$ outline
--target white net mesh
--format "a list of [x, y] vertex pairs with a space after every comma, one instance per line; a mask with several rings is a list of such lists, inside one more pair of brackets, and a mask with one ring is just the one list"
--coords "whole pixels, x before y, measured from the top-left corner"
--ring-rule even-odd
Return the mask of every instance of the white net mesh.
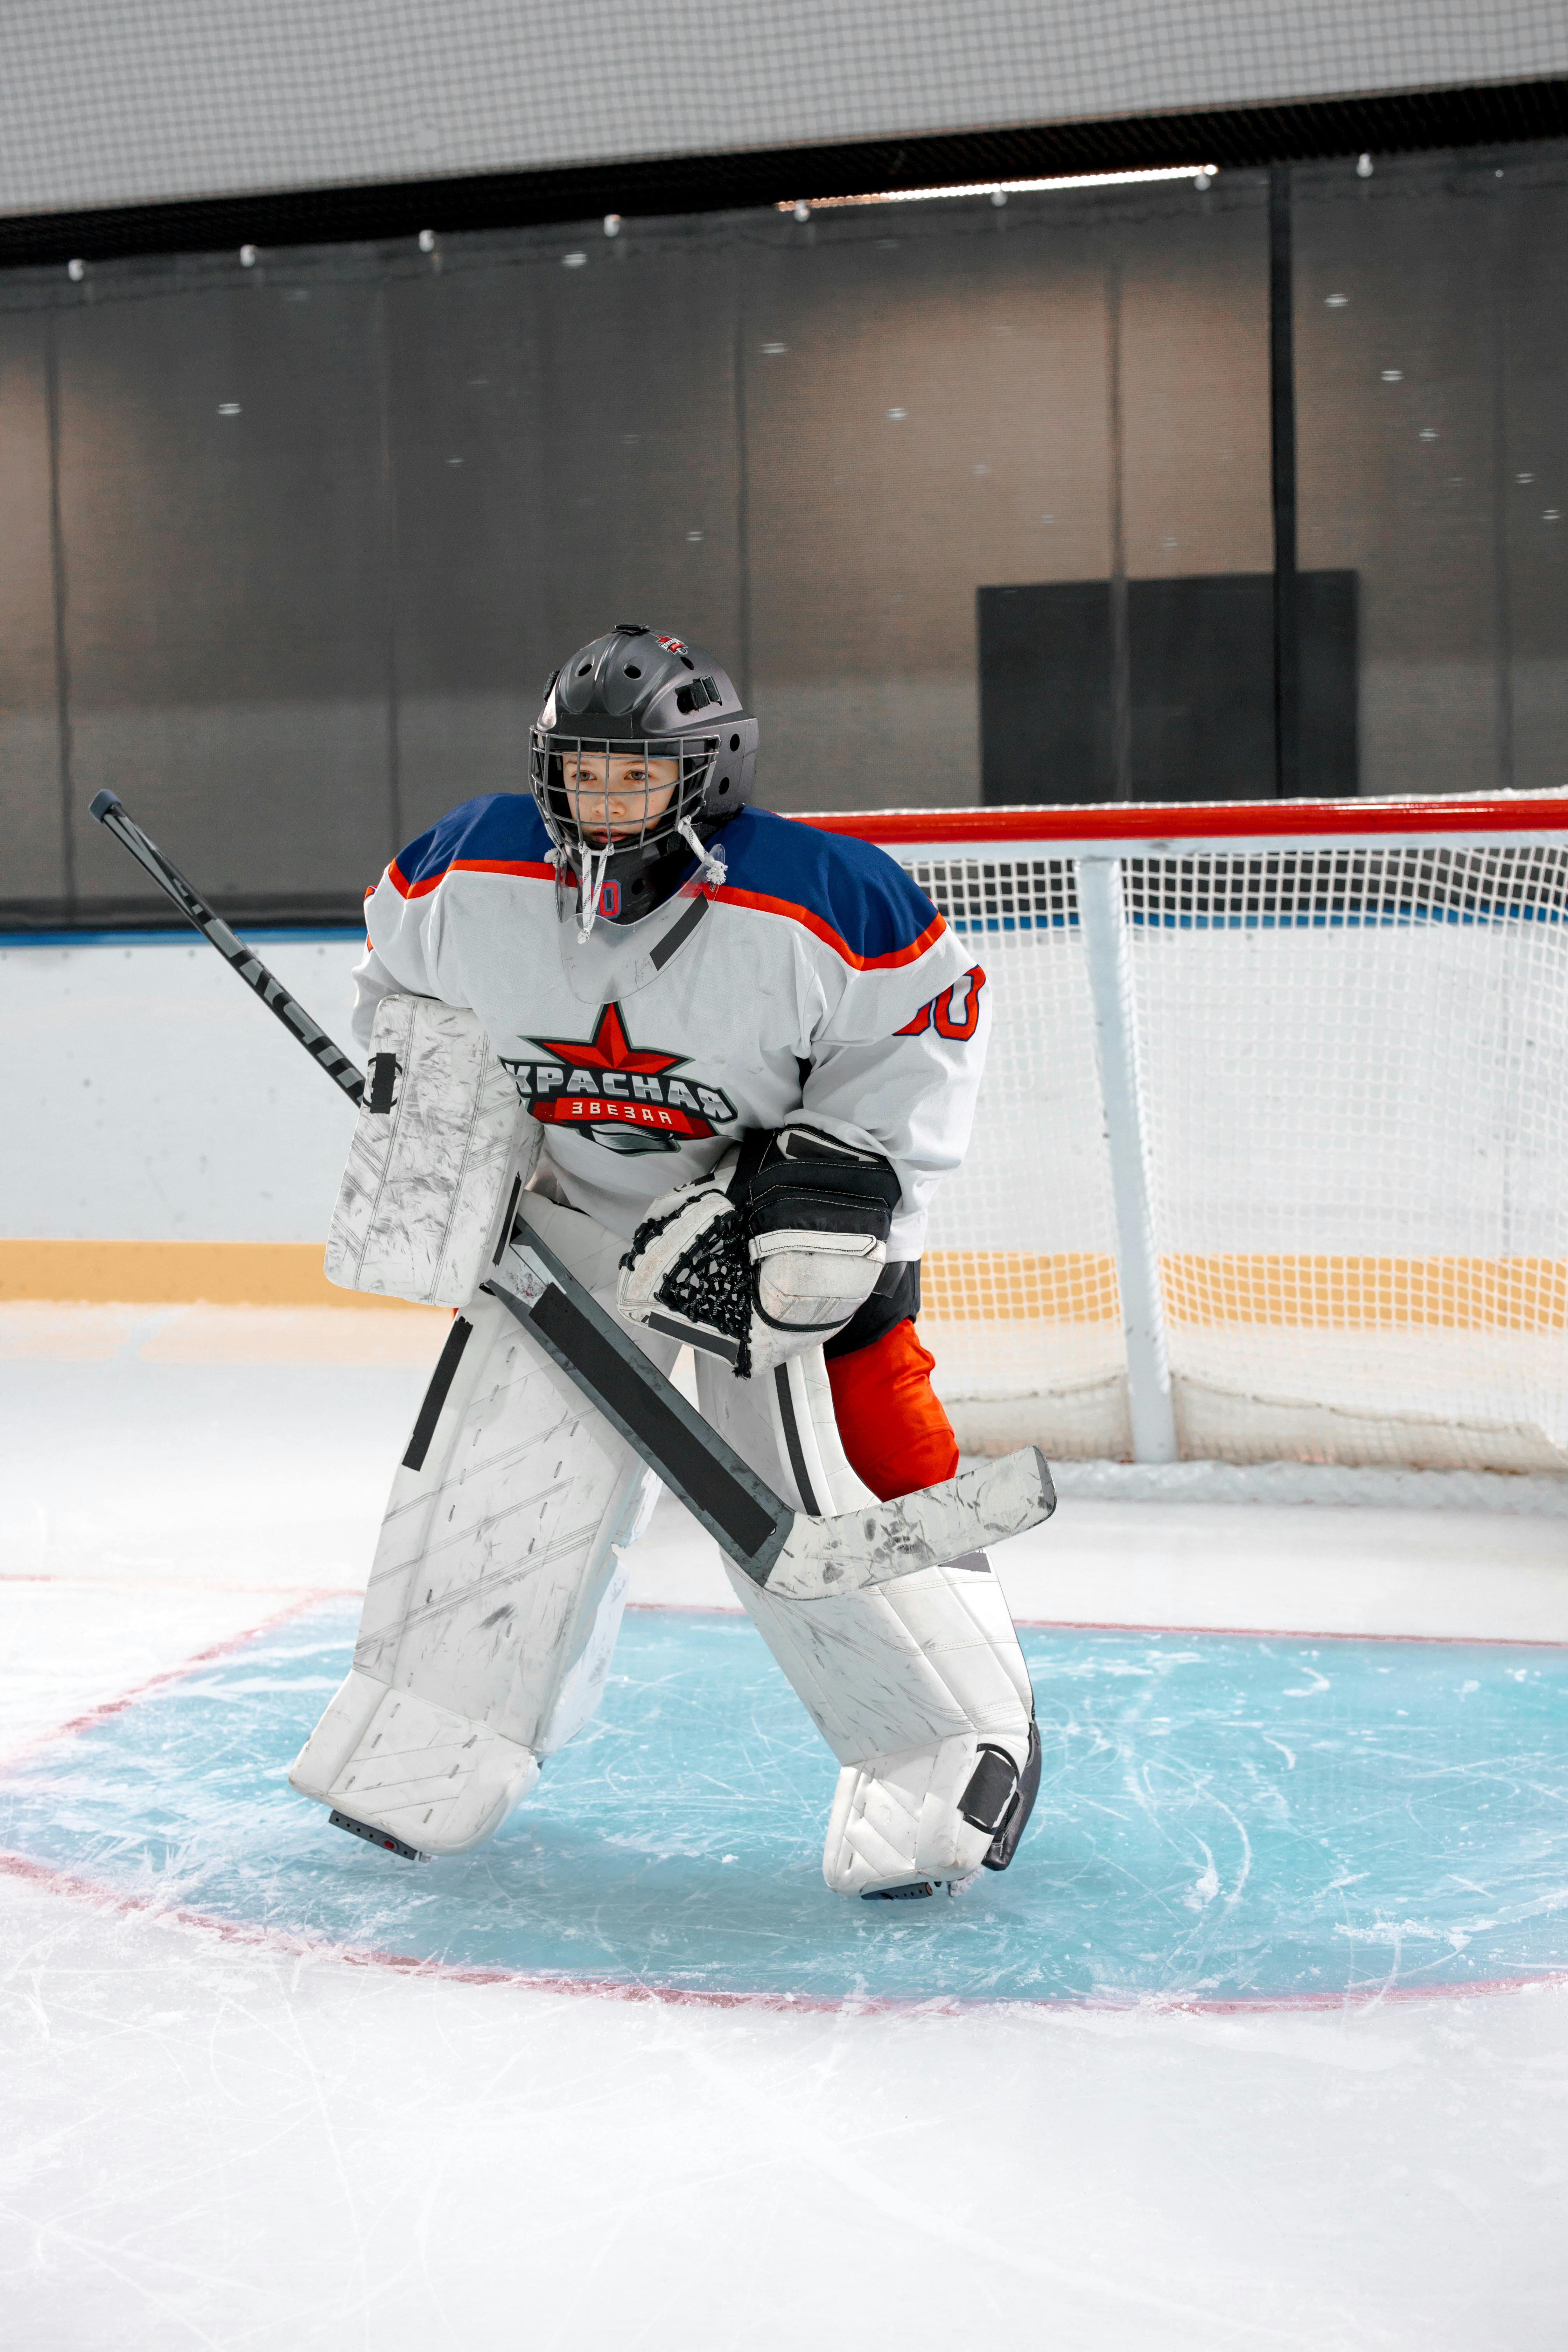
[[964, 1446], [1002, 1451], [1049, 1429], [1055, 1452], [1090, 1458], [1125, 1454], [1130, 1438], [1109, 1164], [1100, 1107], [1090, 1001], [1079, 927], [1074, 864], [1066, 858], [910, 863], [915, 879], [974, 948], [993, 988], [994, 1026], [975, 1137], [963, 1170], [938, 1191], [924, 1261], [922, 1328], [939, 1357], [939, 1383]]
[[[1563, 928], [1568, 850], [1551, 842], [1335, 844], [1261, 853], [1223, 844], [1124, 861], [1121, 871], [1145, 1154], [1179, 1448], [1184, 1457], [1523, 1471], [1568, 1469], [1568, 945]], [[918, 881], [974, 946], [994, 988], [995, 1034], [973, 1145], [963, 1172], [938, 1195], [926, 1255], [924, 1327], [962, 1444], [980, 1451], [1035, 1441], [1060, 1457], [1126, 1456], [1130, 1426], [1110, 1171], [1086, 958], [1070, 857], [926, 857], [902, 851]]]

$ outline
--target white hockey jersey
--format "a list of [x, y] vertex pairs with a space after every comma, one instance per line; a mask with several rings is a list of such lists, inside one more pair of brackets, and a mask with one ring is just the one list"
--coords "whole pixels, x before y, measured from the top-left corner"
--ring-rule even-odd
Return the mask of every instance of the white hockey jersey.
[[530, 795], [489, 795], [463, 803], [398, 855], [367, 900], [367, 954], [356, 971], [355, 1035], [368, 1045], [376, 1003], [395, 989], [473, 1010], [545, 1132], [545, 1146], [563, 1199], [628, 1239], [658, 1194], [706, 1174], [743, 1131], [805, 1122], [888, 1157], [903, 1190], [888, 1243], [889, 1259], [920, 1255], [928, 1202], [940, 1176], [959, 1165], [968, 1142], [990, 1019], [983, 971], [905, 871], [876, 846], [749, 808], [726, 824], [712, 847], [728, 870], [721, 885], [704, 880], [696, 866], [671, 901], [631, 926], [599, 920], [585, 943], [577, 940], [574, 891], [558, 888], [542, 821]]

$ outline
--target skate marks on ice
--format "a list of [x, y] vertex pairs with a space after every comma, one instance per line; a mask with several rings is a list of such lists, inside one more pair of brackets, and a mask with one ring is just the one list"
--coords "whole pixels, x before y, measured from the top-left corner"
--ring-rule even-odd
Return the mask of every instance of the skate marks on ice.
[[834, 1767], [747, 1622], [714, 1612], [646, 1612], [628, 1617], [603, 1709], [489, 1845], [469, 1855], [412, 1866], [354, 1843], [289, 1790], [287, 1767], [353, 1648], [354, 1603], [323, 1602], [33, 1751], [0, 1782], [0, 1841], [26, 1876], [60, 1877], [245, 1936], [282, 1935], [397, 1962], [705, 1998], [1318, 2003], [1539, 1979], [1568, 1968], [1568, 1656], [1561, 1648], [1028, 1630], [1022, 1636], [1038, 1698], [1046, 1769], [1035, 1819], [1014, 1867], [959, 1897], [889, 1912], [837, 1900], [822, 1885], [818, 1859]]

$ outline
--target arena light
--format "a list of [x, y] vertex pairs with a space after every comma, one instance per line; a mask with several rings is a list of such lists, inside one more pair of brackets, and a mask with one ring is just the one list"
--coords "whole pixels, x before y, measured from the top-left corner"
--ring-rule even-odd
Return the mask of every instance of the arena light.
[[774, 207], [803, 220], [816, 210], [851, 206], [988, 196], [994, 205], [1004, 204], [1010, 194], [1101, 188], [1152, 183], [1189, 180], [1205, 190], [1217, 175], [1217, 166], [1208, 163], [1151, 168], [1123, 172], [1000, 180], [805, 199], [780, 200]]

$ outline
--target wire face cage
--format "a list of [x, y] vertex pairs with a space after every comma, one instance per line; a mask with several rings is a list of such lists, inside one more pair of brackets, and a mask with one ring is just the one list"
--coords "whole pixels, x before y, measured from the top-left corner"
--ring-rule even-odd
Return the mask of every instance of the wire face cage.
[[578, 855], [610, 845], [616, 850], [667, 846], [680, 835], [682, 819], [693, 823], [701, 814], [719, 749], [718, 738], [631, 740], [533, 730], [531, 762], [531, 784], [552, 840], [576, 861]]
[[635, 904], [635, 885], [651, 881], [653, 868], [683, 850], [708, 867], [713, 864], [698, 828], [707, 808], [721, 747], [719, 737], [616, 738], [536, 728], [531, 738], [531, 784], [564, 879], [568, 872], [578, 880], [580, 936], [586, 939], [599, 915], [615, 921], [647, 909]]

